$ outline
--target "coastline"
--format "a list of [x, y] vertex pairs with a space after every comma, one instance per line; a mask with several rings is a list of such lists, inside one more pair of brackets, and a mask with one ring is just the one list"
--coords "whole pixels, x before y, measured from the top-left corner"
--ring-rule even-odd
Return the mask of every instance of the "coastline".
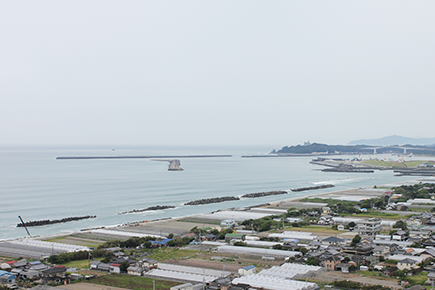
[[[128, 232], [132, 234], [147, 234], [157, 236], [164, 236], [165, 231], [174, 232], [192, 228], [196, 226], [216, 226], [212, 219], [206, 219], [205, 216], [210, 214], [242, 210], [247, 210], [243, 208], [228, 208], [208, 213], [196, 214], [150, 220], [134, 221], [122, 224], [108, 225], [76, 231], [46, 235], [1, 240], [0, 243], [10, 241], [27, 239], [30, 238], [40, 240], [48, 240], [71, 236], [92, 235], [92, 232], [98, 232], [98, 230], [103, 230], [124, 232]], [[387, 190], [392, 184], [385, 184], [385, 186], [379, 185], [384, 189], [369, 187], [330, 191], [326, 192], [309, 194], [301, 196], [286, 198], [270, 203], [266, 206], [257, 207], [253, 207], [255, 212], [255, 208], [283, 210], [282, 208], [290, 203], [298, 201], [305, 198], [321, 197], [326, 198], [329, 196], [334, 197], [359, 196], [363, 195], [369, 197], [383, 195], [383, 191]], [[408, 185], [424, 181], [435, 182], [435, 179], [422, 178], [414, 180], [394, 183], [396, 187], [404, 184]], [[115, 234], [111, 238], [118, 238], [121, 236]], [[106, 238], [110, 239], [110, 233]]]

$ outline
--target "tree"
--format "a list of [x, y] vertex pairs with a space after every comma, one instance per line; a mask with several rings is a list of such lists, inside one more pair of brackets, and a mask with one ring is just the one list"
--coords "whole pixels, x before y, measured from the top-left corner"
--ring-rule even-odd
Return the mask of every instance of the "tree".
[[128, 267], [130, 266], [128, 262], [124, 261], [126, 262], [122, 262], [120, 265], [120, 268], [121, 272], [127, 272]]
[[358, 235], [356, 235], [352, 240], [350, 246], [354, 247], [355, 246], [361, 241], [361, 237]]
[[169, 239], [173, 239], [174, 238], [174, 234], [172, 233], [171, 232], [168, 236]]
[[308, 251], [309, 250], [304, 247], [301, 247], [299, 250], [304, 256]]
[[318, 266], [319, 265], [319, 261], [316, 258], [312, 257], [308, 257], [308, 258], [305, 264], [308, 265]]
[[356, 223], [355, 222], [351, 222], [348, 224], [348, 228], [355, 228], [356, 227]]
[[400, 228], [405, 231], [407, 230], [407, 225], [404, 221], [400, 220], [396, 222], [393, 226], [393, 228]]

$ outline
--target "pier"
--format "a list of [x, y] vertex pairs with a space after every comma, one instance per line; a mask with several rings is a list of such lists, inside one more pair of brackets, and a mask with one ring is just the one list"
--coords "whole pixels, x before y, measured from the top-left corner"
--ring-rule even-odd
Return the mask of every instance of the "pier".
[[181, 158], [203, 158], [232, 157], [232, 155], [177, 155], [171, 156], [160, 155], [162, 156], [157, 155], [157, 156], [144, 155], [142, 156], [64, 156], [56, 157], [56, 159], [64, 160], [77, 159], [137, 159], [168, 158], [172, 159]]

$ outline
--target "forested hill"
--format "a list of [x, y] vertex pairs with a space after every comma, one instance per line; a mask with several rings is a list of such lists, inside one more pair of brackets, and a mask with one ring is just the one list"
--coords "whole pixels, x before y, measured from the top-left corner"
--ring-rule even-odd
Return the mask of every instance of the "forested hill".
[[[306, 154], [317, 153], [340, 154], [374, 154], [374, 148], [366, 145], [330, 145], [318, 143], [312, 143], [310, 144], [298, 145], [289, 147], [285, 146], [281, 149], [277, 151], [274, 150], [270, 153], [275, 154]], [[407, 152], [419, 155], [435, 156], [435, 148], [428, 146], [420, 146], [406, 145], [401, 147], [393, 146], [377, 147], [376, 152], [380, 154], [389, 153], [393, 153], [404, 154], [404, 148], [406, 148]]]
[[313, 143], [307, 145], [285, 146], [281, 149], [277, 151], [271, 153], [286, 154], [308, 154], [317, 152], [318, 153], [323, 152], [327, 152], [331, 154], [338, 152], [341, 153], [373, 153], [373, 149], [364, 148], [367, 146], [342, 145], [330, 145], [317, 143]]

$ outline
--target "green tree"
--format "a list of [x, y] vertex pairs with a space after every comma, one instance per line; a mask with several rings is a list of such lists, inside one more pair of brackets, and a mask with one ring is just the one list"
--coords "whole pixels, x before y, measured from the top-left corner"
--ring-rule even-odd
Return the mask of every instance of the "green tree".
[[354, 246], [353, 247], [357, 245], [361, 240], [361, 237], [358, 235], [356, 235], [352, 240], [350, 246]]
[[305, 263], [306, 265], [310, 265], [317, 266], [319, 265], [319, 261], [316, 258], [312, 257], [308, 257], [307, 261]]
[[404, 221], [400, 220], [396, 222], [393, 226], [393, 228], [400, 228], [405, 231], [408, 229], [407, 226], [407, 225]]
[[309, 250], [304, 247], [301, 247], [299, 250], [304, 256], [308, 251]]
[[120, 265], [120, 268], [121, 272], [127, 272], [128, 267], [130, 266], [128, 262], [124, 261], [126, 262], [122, 262]]

